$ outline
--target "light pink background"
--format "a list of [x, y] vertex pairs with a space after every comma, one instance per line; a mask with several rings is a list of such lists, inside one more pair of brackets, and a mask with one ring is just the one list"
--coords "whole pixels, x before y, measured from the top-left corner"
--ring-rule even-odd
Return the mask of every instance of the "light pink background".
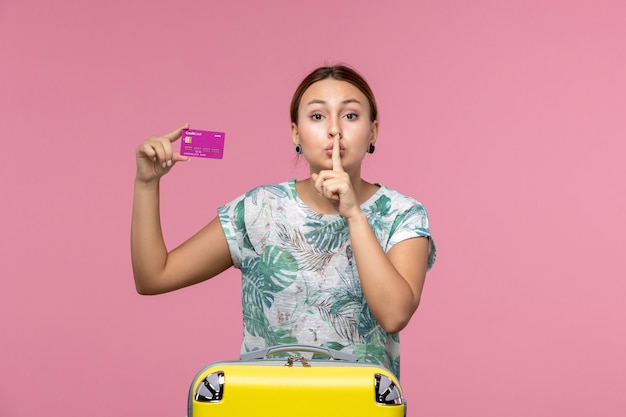
[[336, 1], [156, 1], [3, 0], [0, 4], [0, 111], [3, 145], [1, 163], [0, 416], [185, 416], [188, 385], [198, 368], [210, 362], [237, 358], [240, 344], [239, 272], [235, 269], [199, 286], [153, 298], [135, 294], [128, 251], [135, 147], [148, 136], [167, 132], [188, 121], [196, 128], [227, 131], [225, 158], [180, 164], [163, 182], [162, 215], [167, 242], [173, 247], [206, 223], [219, 206], [255, 185], [304, 176], [307, 170], [296, 163], [289, 133], [288, 106], [294, 87], [307, 72], [324, 62], [346, 62], [363, 72], [380, 100], [381, 128], [376, 153], [365, 162], [364, 176], [414, 196], [427, 205], [440, 258], [429, 275], [420, 309], [403, 334], [403, 382], [412, 416], [623, 416], [626, 412], [626, 267], [624, 263], [626, 199], [626, 4], [622, 1]]

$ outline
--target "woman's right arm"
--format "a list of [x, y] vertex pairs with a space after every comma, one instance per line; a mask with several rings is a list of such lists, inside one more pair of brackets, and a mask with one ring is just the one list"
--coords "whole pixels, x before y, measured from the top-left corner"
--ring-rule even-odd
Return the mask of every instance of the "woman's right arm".
[[164, 242], [160, 221], [159, 198], [159, 180], [178, 162], [189, 159], [172, 151], [171, 143], [180, 138], [182, 130], [189, 126], [186, 125], [168, 134], [152, 137], [137, 148], [137, 172], [134, 185], [134, 194], [131, 229], [131, 256], [136, 289], [139, 294], [157, 294], [171, 291], [203, 281], [212, 277], [232, 266], [232, 262], [226, 238], [217, 217], [192, 237], [169, 253]]

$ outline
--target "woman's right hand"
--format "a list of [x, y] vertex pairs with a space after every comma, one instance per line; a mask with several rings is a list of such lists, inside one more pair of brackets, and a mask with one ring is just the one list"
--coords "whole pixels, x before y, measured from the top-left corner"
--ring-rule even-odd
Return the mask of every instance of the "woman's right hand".
[[168, 172], [174, 166], [176, 162], [184, 161], [188, 161], [189, 157], [185, 156], [181, 156], [179, 152], [174, 152], [171, 144], [180, 138], [183, 129], [189, 129], [189, 123], [167, 134], [159, 136], [153, 136], [138, 147], [136, 153], [136, 162], [137, 166], [136, 179], [143, 182], [150, 182], [155, 181]]

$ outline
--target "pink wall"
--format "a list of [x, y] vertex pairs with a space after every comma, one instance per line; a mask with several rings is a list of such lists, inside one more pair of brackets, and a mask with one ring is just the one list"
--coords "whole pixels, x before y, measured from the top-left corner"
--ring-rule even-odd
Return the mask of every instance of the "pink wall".
[[4, 150], [1, 164], [0, 416], [15, 417], [36, 415], [67, 416], [185, 415], [187, 388], [197, 369], [209, 362], [237, 357], [240, 342], [239, 275], [235, 269], [196, 287], [153, 298], [134, 294], [129, 257], [129, 231], [135, 147], [150, 135], [166, 132], [188, 121], [195, 127], [228, 132], [224, 160], [196, 160], [175, 170], [163, 183], [163, 216], [167, 240], [174, 246], [211, 219], [217, 206], [256, 185], [302, 176], [304, 169], [295, 165], [287, 111], [291, 94], [303, 74], [326, 61], [344, 61], [363, 71], [377, 93], [382, 118], [377, 152], [366, 164], [364, 176], [415, 196], [428, 207], [440, 256], [427, 281], [422, 306], [403, 335], [403, 382], [413, 416], [623, 416], [626, 412], [626, 267], [624, 263], [626, 196], [626, 52], [625, 5], [624, 1], [408, 1], [398, 2], [320, 0], [316, 2], [196, 1], [160, 2], [137, 0], [99, 2], [4, 0], [0, 5], [0, 113]]

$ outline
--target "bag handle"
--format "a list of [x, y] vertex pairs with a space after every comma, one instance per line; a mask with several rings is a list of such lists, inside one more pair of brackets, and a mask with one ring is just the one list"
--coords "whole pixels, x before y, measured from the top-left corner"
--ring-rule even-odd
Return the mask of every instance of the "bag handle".
[[357, 356], [330, 348], [307, 345], [293, 344], [287, 344], [285, 345], [280, 345], [244, 353], [240, 355], [240, 359], [243, 361], [259, 359], [267, 359], [268, 356], [278, 353], [285, 352], [303, 352], [324, 354], [332, 360], [342, 360], [354, 362], [358, 361]]

